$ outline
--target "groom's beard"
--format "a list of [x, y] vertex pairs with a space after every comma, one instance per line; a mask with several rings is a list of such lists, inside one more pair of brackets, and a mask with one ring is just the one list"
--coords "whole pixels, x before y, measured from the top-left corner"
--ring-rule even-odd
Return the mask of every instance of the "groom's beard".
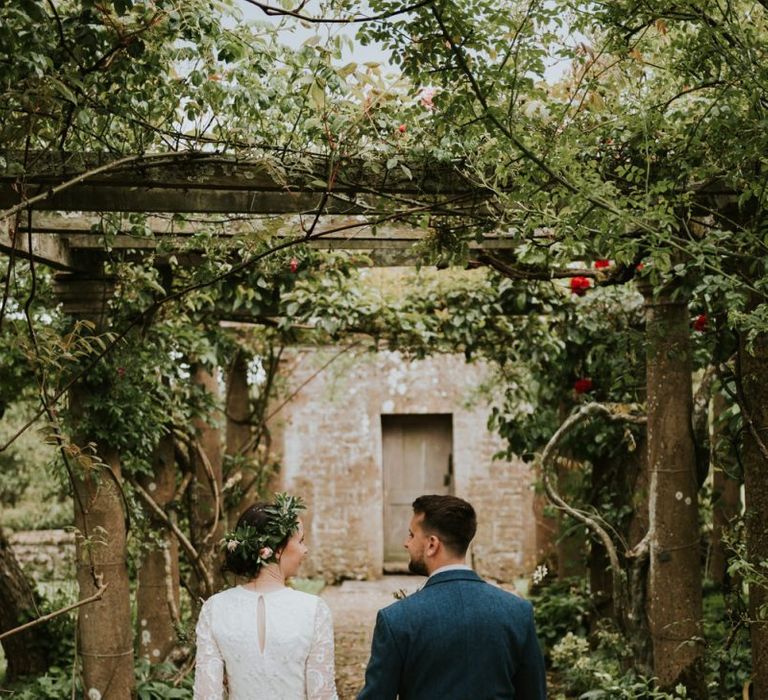
[[419, 560], [415, 560], [412, 558], [410, 558], [408, 564], [408, 568], [410, 572], [418, 575], [427, 576], [429, 575], [426, 565], [425, 561], [423, 559]]

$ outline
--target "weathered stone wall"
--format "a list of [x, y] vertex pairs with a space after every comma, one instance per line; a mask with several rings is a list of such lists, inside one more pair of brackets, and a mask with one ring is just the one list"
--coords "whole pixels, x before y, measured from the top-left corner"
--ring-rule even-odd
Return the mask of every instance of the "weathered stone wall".
[[9, 541], [13, 548], [14, 553], [22, 569], [27, 576], [35, 580], [53, 581], [58, 580], [72, 580], [75, 575], [75, 541], [74, 534], [63, 530], [19, 531], [9, 535]]
[[283, 374], [288, 380], [286, 394], [310, 380], [278, 414], [274, 434], [282, 452], [283, 469], [278, 486], [303, 496], [309, 505], [305, 522], [310, 553], [304, 565], [304, 575], [320, 575], [329, 580], [345, 578], [378, 578], [383, 570], [382, 414], [451, 413], [453, 418], [454, 493], [471, 501], [479, 515], [479, 529], [470, 554], [481, 575], [505, 581], [531, 570], [535, 554], [532, 481], [531, 469], [520, 461], [508, 462], [492, 459], [503, 446], [501, 440], [486, 429], [489, 407], [480, 389], [489, 372], [482, 364], [466, 364], [462, 356], [435, 356], [422, 361], [407, 361], [397, 352], [366, 353], [350, 351], [339, 356], [325, 370], [317, 372], [339, 349], [297, 349], [286, 362]]

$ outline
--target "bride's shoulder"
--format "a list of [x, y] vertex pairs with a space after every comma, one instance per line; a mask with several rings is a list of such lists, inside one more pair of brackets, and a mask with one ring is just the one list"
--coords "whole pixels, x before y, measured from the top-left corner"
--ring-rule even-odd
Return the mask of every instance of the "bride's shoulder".
[[301, 614], [306, 619], [315, 621], [315, 624], [325, 625], [332, 624], [332, 612], [327, 602], [319, 595], [298, 591], [292, 590], [292, 594], [286, 596], [285, 601], [290, 609], [297, 612], [301, 610]]
[[317, 605], [319, 600], [321, 600], [319, 596], [292, 588], [288, 587], [285, 592], [285, 597], [293, 603], [308, 605]]
[[233, 586], [233, 587], [222, 590], [212, 595], [205, 601], [204, 605], [211, 607], [216, 605], [224, 601], [231, 599], [240, 595], [240, 586]]

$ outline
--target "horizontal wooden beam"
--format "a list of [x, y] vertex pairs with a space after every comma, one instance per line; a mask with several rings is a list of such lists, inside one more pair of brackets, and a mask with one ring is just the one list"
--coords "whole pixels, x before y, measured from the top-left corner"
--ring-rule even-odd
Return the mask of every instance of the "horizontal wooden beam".
[[[33, 206], [38, 210], [85, 211], [246, 213], [250, 214], [320, 212], [324, 214], [356, 214], [384, 208], [394, 198], [439, 206], [472, 207], [485, 200], [490, 193], [464, 180], [457, 164], [395, 164], [376, 161], [330, 160], [320, 155], [277, 158], [273, 155], [244, 159], [215, 154], [197, 153], [152, 154], [136, 161], [110, 167], [118, 159], [102, 154], [33, 154], [23, 159], [19, 153], [5, 153], [5, 161], [17, 166], [0, 171], [0, 207], [8, 208], [32, 197], [41, 197]], [[28, 163], [24, 177], [17, 175], [22, 160]], [[62, 189], [62, 183], [77, 183]]]
[[[212, 189], [157, 187], [130, 185], [121, 186], [89, 184], [76, 186], [46, 198], [33, 206], [37, 210], [123, 212], [153, 212], [192, 213], [196, 212], [262, 214], [285, 214], [317, 211], [323, 203], [321, 194], [301, 192], [243, 191]], [[325, 214], [346, 214], [363, 213], [371, 210], [371, 205], [332, 198], [321, 207]], [[19, 195], [4, 183], [0, 183], [0, 207], [7, 208], [21, 202]], [[45, 187], [30, 184], [26, 191], [29, 198], [46, 191]]]
[[[65, 240], [69, 248], [73, 250], [116, 250], [141, 250], [150, 251], [162, 246], [164, 251], [189, 250], [189, 237], [166, 236], [161, 239], [155, 238], [145, 238], [121, 234], [109, 237], [108, 242], [101, 235], [81, 234], [65, 234], [60, 237]], [[362, 236], [345, 237], [329, 235], [311, 239], [305, 243], [311, 248], [322, 250], [408, 250], [425, 239], [411, 236], [394, 237]], [[510, 241], [501, 239], [489, 239], [481, 242], [471, 241], [468, 245], [469, 250], [508, 250], [513, 247]], [[237, 243], [237, 237], [232, 236], [223, 237], [226, 243]], [[297, 236], [282, 234], [280, 238], [300, 240]], [[43, 238], [43, 234], [35, 234], [35, 241]]]
[[[250, 237], [267, 235], [281, 237], [287, 240], [300, 238], [302, 229], [299, 221], [294, 217], [278, 220], [274, 217], [267, 219], [207, 217], [189, 221], [169, 216], [150, 216], [137, 223], [126, 219], [118, 224], [110, 222], [119, 232], [106, 236], [101, 233], [102, 220], [99, 216], [80, 214], [76, 216], [34, 211], [31, 223], [34, 239], [60, 238], [70, 251], [107, 252], [111, 255], [128, 254], [128, 259], [136, 260], [147, 254], [160, 250], [163, 256], [175, 255], [181, 264], [196, 264], [203, 247], [195, 248], [190, 239], [201, 233], [213, 234], [224, 245], [236, 244]], [[359, 217], [334, 217], [320, 222], [313, 231], [315, 238], [306, 242], [309, 247], [319, 250], [341, 250], [366, 253], [378, 266], [399, 266], [423, 262], [423, 255], [413, 248], [434, 232], [429, 229], [394, 224], [377, 226], [374, 233], [370, 223]], [[471, 240], [468, 245], [471, 252], [510, 250], [518, 244], [516, 238], [489, 234], [480, 241]], [[133, 226], [138, 227], [143, 235], [128, 233]]]
[[23, 260], [31, 260], [38, 264], [42, 264], [56, 270], [65, 271], [74, 271], [78, 268], [74, 263], [66, 240], [58, 236], [45, 236], [38, 234], [31, 234], [32, 244], [30, 251], [29, 241], [30, 237], [27, 231], [18, 230], [12, 234], [9, 221], [0, 221], [0, 253]]

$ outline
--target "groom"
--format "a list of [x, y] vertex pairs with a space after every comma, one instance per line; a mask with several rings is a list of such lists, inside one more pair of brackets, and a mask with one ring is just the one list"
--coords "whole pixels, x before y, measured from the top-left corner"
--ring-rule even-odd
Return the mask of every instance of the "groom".
[[420, 591], [379, 611], [373, 637], [371, 657], [366, 672], [365, 685], [357, 700], [445, 700], [543, 700], [547, 697], [544, 664], [535, 631], [532, 606], [527, 602], [484, 581], [465, 564], [466, 550], [476, 531], [476, 513], [469, 503], [457, 497], [445, 495], [424, 495], [415, 500], [407, 539], [404, 544], [410, 555], [409, 570], [430, 577]]

